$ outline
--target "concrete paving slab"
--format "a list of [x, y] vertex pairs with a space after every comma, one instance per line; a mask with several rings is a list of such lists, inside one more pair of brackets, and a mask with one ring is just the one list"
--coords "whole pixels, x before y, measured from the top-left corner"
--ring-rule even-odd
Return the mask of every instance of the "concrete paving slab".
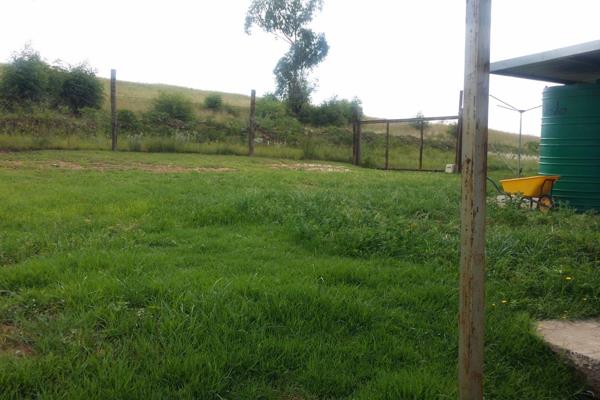
[[587, 378], [589, 383], [594, 390], [596, 394], [600, 393], [600, 320], [590, 320], [586, 321], [542, 321], [538, 323], [537, 331], [553, 350], [567, 357]]

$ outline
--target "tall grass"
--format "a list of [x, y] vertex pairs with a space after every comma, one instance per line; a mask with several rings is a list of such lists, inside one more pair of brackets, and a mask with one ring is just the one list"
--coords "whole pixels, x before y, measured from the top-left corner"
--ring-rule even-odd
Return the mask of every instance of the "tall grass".
[[[19, 169], [0, 167], [0, 265], [0, 323], [13, 329], [4, 343], [30, 346], [31, 355], [18, 358], [0, 349], [0, 397], [8, 399], [35, 398], [80, 398], [325, 399], [440, 399], [456, 397], [459, 214], [460, 184], [457, 176], [425, 173], [394, 173], [349, 167], [346, 173], [307, 172], [272, 168], [277, 159], [122, 152], [25, 152], [0, 155], [0, 166], [19, 164]], [[534, 318], [595, 318], [600, 308], [600, 218], [563, 209], [546, 215], [513, 206], [498, 207], [490, 203], [488, 215], [486, 322], [486, 394], [492, 399], [581, 399], [585, 383], [531, 332]], [[228, 172], [156, 173], [134, 169], [140, 165], [228, 168]], [[56, 160], [79, 165], [82, 169], [48, 168]], [[97, 165], [115, 165], [109, 174]]]

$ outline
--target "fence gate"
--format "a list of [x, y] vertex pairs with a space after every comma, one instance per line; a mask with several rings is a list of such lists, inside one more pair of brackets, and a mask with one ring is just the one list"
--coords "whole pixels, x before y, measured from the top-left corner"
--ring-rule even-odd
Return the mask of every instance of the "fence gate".
[[459, 172], [461, 168], [462, 97], [461, 91], [458, 115], [429, 117], [420, 117], [396, 119], [382, 119], [362, 120], [355, 118], [353, 125], [353, 153], [352, 160], [354, 165], [391, 170], [443, 172], [447, 164], [456, 164]]

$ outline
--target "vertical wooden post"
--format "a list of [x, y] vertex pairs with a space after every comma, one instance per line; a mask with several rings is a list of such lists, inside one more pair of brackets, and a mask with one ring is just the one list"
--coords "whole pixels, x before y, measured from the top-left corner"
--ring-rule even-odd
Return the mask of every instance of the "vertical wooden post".
[[360, 165], [361, 151], [361, 128], [360, 113], [358, 107], [355, 107], [353, 111], [353, 164], [357, 166]]
[[419, 170], [422, 170], [423, 164], [423, 159], [424, 139], [424, 122], [422, 119], [420, 122], [420, 140], [419, 159]]
[[463, 92], [461, 89], [459, 96], [459, 103], [458, 122], [457, 122], [455, 158], [455, 163], [457, 168], [457, 172], [460, 172], [462, 169], [462, 148], [463, 114]]
[[357, 121], [356, 114], [357, 113], [353, 112], [352, 123], [352, 164], [356, 166], [356, 145], [357, 125]]
[[388, 121], [386, 124], [386, 138], [385, 157], [385, 170], [389, 170], [389, 156], [390, 136], [390, 124]]
[[461, 213], [460, 268], [459, 343], [459, 399], [464, 400], [483, 400], [484, 328], [485, 229], [488, 116], [491, 0], [467, 0], [466, 19], [464, 111], [463, 132]]
[[362, 128], [360, 118], [359, 118], [357, 122], [357, 140], [356, 145], [357, 143], [356, 150], [356, 165], [360, 167], [361, 161], [361, 144]]
[[254, 153], [255, 132], [256, 124], [256, 120], [255, 116], [256, 112], [256, 91], [252, 89], [251, 93], [250, 114], [249, 120], [248, 137], [248, 155], [253, 157]]
[[116, 104], [116, 70], [111, 68], [110, 94], [111, 100], [111, 147], [112, 151], [116, 151], [117, 147], [117, 130], [118, 126]]

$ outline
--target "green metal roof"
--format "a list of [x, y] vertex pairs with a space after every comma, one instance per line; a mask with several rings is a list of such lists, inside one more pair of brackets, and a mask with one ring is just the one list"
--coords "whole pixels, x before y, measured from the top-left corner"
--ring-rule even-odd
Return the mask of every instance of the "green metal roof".
[[490, 73], [500, 75], [565, 84], [584, 83], [596, 83], [600, 78], [600, 40], [544, 52], [506, 60], [492, 63], [490, 67]]

